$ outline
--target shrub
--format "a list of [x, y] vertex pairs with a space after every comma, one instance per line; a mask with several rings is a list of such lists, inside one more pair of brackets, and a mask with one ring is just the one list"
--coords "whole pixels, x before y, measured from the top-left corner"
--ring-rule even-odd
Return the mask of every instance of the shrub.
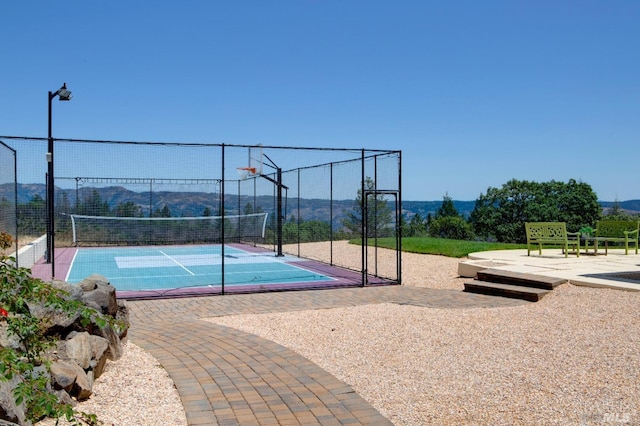
[[473, 233], [471, 225], [463, 218], [458, 216], [441, 216], [430, 220], [428, 231], [429, 236], [436, 237], [460, 240], [469, 240], [473, 239]]
[[59, 419], [64, 418], [74, 425], [99, 425], [97, 417], [93, 414], [76, 411], [70, 404], [60, 402], [51, 388], [49, 370], [49, 363], [43, 354], [54, 345], [54, 336], [45, 335], [48, 323], [47, 318], [39, 318], [31, 314], [29, 305], [38, 304], [69, 315], [78, 315], [84, 327], [91, 322], [103, 327], [110, 323], [116, 328], [115, 320], [98, 312], [76, 300], [71, 300], [66, 292], [31, 276], [28, 269], [15, 267], [15, 259], [5, 255], [4, 251], [12, 245], [12, 239], [7, 233], [0, 233], [0, 322], [6, 322], [7, 336], [17, 338], [17, 344], [0, 347], [0, 380], [13, 382], [13, 394], [16, 406], [23, 406], [27, 422], [32, 422], [48, 417]]

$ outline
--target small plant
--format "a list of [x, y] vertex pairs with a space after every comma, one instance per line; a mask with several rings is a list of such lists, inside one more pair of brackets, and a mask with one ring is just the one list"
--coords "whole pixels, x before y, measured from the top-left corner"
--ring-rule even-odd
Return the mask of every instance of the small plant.
[[6, 322], [9, 335], [17, 337], [20, 348], [0, 347], [0, 380], [7, 381], [17, 378], [18, 383], [12, 392], [17, 405], [24, 404], [27, 420], [34, 422], [46, 417], [58, 419], [63, 418], [73, 425], [96, 425], [101, 424], [95, 415], [74, 410], [70, 404], [60, 403], [56, 395], [50, 391], [49, 375], [43, 373], [43, 366], [48, 372], [49, 364], [42, 354], [54, 344], [52, 338], [44, 335], [47, 323], [46, 319], [37, 318], [30, 313], [28, 302], [38, 302], [70, 315], [78, 313], [83, 324], [87, 325], [91, 320], [103, 328], [110, 321], [101, 314], [78, 301], [67, 299], [68, 293], [31, 276], [28, 269], [15, 267], [15, 259], [5, 255], [4, 251], [12, 246], [12, 237], [6, 233], [0, 231], [0, 321]]
[[594, 229], [588, 226], [581, 227], [579, 231], [582, 237], [592, 237], [594, 232]]

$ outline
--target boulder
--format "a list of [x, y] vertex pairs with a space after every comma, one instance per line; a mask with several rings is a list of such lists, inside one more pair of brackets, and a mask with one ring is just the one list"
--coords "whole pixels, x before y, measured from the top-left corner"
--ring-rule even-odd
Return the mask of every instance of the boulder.
[[58, 280], [54, 280], [50, 283], [56, 288], [62, 290], [67, 293], [71, 299], [78, 300], [81, 298], [83, 291], [79, 286], [68, 283], [65, 281]]
[[109, 357], [109, 345], [107, 340], [99, 336], [92, 335], [90, 336], [91, 344], [92, 356], [91, 367], [95, 379], [99, 378], [102, 374], [106, 365], [107, 360]]
[[71, 332], [67, 337], [65, 341], [66, 356], [85, 370], [89, 368], [92, 357], [92, 350], [90, 336], [88, 332]]
[[78, 287], [82, 289], [84, 293], [82, 295], [81, 299], [83, 303], [96, 309], [101, 313], [115, 317], [118, 311], [118, 305], [116, 297], [116, 291], [115, 287], [111, 286], [108, 280], [104, 277], [98, 274], [94, 274], [86, 278], [78, 284]]
[[[114, 327], [108, 322], [99, 324], [92, 319], [88, 323], [81, 321], [79, 312], [70, 315], [42, 302], [28, 301], [29, 312], [37, 318], [44, 319], [43, 323], [48, 327], [44, 332], [44, 336], [54, 336], [58, 339], [50, 350], [42, 355], [43, 361], [49, 361], [36, 367], [32, 374], [44, 374], [48, 383], [47, 387], [57, 396], [60, 403], [74, 403], [91, 397], [94, 381], [103, 373], [108, 359], [118, 360], [122, 354], [122, 343], [127, 334], [129, 326], [128, 310], [125, 301], [117, 301], [115, 289], [105, 278], [99, 275], [92, 275], [76, 286], [60, 281], [52, 282], [53, 286], [66, 292], [70, 300], [76, 300], [120, 322], [121, 326]], [[16, 406], [13, 391], [20, 382], [21, 378], [17, 375], [8, 381], [0, 381], [0, 426], [6, 422], [22, 425], [32, 425], [26, 416], [24, 404]], [[17, 337], [9, 333], [6, 320], [0, 319], [0, 346], [20, 351], [22, 345]]]
[[80, 316], [78, 312], [70, 314], [55, 309], [55, 307], [47, 306], [41, 303], [36, 303], [32, 301], [27, 302], [30, 314], [38, 318], [47, 318], [50, 325], [49, 328], [56, 331], [53, 333], [57, 333], [61, 330], [69, 328], [78, 321]]
[[79, 402], [87, 399], [92, 395], [93, 380], [89, 378], [89, 376], [83, 371], [77, 375], [76, 381], [70, 394], [71, 396], [76, 398]]
[[77, 364], [72, 361], [59, 360], [52, 363], [50, 369], [51, 376], [54, 388], [65, 390], [71, 397], [75, 397], [79, 401], [89, 398], [92, 393], [92, 385], [91, 381], [83, 369]]
[[71, 361], [57, 360], [52, 363], [50, 367], [50, 371], [54, 388], [58, 389], [62, 389], [68, 392], [70, 392], [76, 380], [78, 373], [78, 366]]
[[18, 338], [14, 335], [8, 332], [8, 323], [5, 321], [0, 321], [0, 347], [5, 348], [20, 349], [20, 342]]
[[13, 389], [20, 383], [20, 379], [15, 375], [11, 380], [5, 381], [0, 381], [0, 419], [9, 422], [22, 425], [27, 423], [24, 403], [17, 405], [13, 396]]

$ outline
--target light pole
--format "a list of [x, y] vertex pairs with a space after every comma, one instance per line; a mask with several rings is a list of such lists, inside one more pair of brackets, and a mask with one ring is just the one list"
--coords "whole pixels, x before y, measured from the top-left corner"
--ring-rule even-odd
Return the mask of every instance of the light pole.
[[71, 93], [64, 82], [61, 88], [54, 92], [48, 91], [48, 150], [46, 155], [46, 159], [48, 164], [47, 181], [47, 243], [46, 262], [51, 264], [51, 270], [52, 280], [55, 276], [54, 243], [54, 236], [55, 230], [54, 221], [55, 217], [54, 200], [54, 143], [52, 135], [52, 101], [57, 95], [60, 101], [69, 101], [72, 97]]

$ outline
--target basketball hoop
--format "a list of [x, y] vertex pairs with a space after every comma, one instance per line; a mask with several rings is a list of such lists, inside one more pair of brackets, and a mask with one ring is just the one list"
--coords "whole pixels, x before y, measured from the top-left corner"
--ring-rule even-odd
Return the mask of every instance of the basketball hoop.
[[246, 180], [250, 175], [254, 177], [257, 173], [257, 169], [254, 167], [238, 167], [237, 170], [240, 180]]

